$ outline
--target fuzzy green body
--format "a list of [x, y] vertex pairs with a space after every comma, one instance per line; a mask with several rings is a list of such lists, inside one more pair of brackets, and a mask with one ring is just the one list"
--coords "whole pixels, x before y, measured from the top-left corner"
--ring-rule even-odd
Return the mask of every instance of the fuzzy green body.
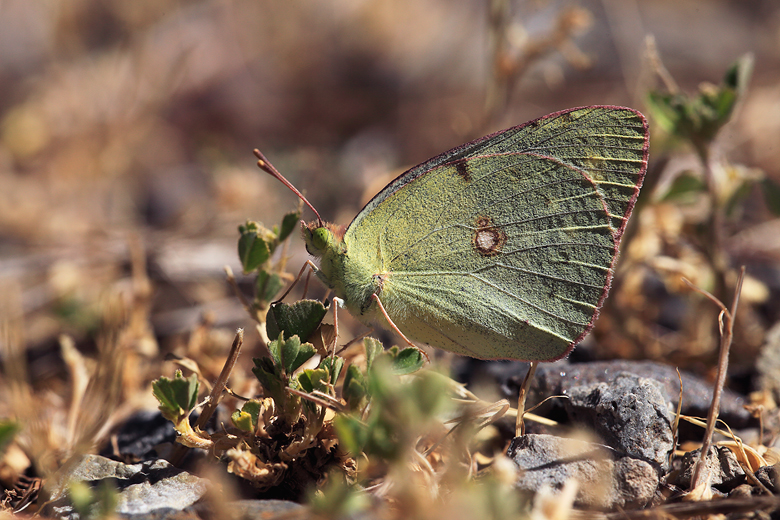
[[366, 324], [388, 325], [371, 295], [377, 294], [394, 324], [411, 339], [460, 354], [487, 359], [554, 360], [564, 356], [591, 328], [609, 288], [618, 244], [639, 191], [647, 162], [647, 123], [641, 115], [632, 110], [613, 107], [590, 107], [554, 114], [459, 147], [406, 172], [381, 191], [356, 217], [340, 239], [329, 227], [310, 226], [304, 234], [309, 252], [320, 259], [318, 277], [344, 300], [349, 312]]

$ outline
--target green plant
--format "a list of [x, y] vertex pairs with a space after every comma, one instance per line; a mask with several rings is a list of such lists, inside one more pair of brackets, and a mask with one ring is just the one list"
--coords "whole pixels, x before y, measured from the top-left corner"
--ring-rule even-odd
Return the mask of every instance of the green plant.
[[[421, 369], [425, 361], [421, 351], [414, 347], [386, 349], [377, 339], [366, 337], [352, 349], [336, 354], [333, 341], [327, 340], [332, 326], [321, 324], [330, 307], [316, 300], [300, 300], [290, 304], [267, 301], [280, 290], [257, 282], [255, 286], [257, 293], [248, 311], [264, 325], [269, 337], [268, 356], [255, 359], [252, 371], [262, 386], [262, 397], [248, 399], [215, 434], [190, 426], [188, 417], [197, 404], [199, 387], [196, 374], [185, 379], [179, 371], [173, 379], [163, 377], [152, 384], [163, 415], [173, 422], [180, 435], [177, 442], [189, 447], [204, 448], [226, 463], [228, 471], [249, 482], [260, 491], [273, 490], [277, 496], [302, 497], [309, 492], [313, 511], [332, 516], [360, 510], [372, 503], [360, 489], [364, 485], [388, 479], [397, 482], [399, 493], [413, 493], [419, 474], [431, 479], [434, 468], [427, 463], [421, 470], [418, 463], [429, 456], [430, 450], [467, 444], [479, 427], [460, 428], [458, 435], [448, 436], [442, 417], [453, 412], [457, 396], [472, 404], [478, 401], [450, 379], [430, 369]], [[256, 271], [258, 281], [282, 280], [285, 275], [277, 270], [270, 255], [289, 234], [298, 213], [289, 213], [280, 227], [269, 231], [261, 225], [249, 222], [240, 228], [239, 251], [245, 271]], [[458, 423], [483, 424], [464, 412]], [[353, 356], [362, 345], [364, 356]], [[409, 469], [414, 460], [417, 470]]]
[[300, 219], [301, 210], [288, 213], [284, 216], [280, 225], [274, 226], [269, 230], [259, 223], [247, 220], [245, 224], [239, 226], [238, 254], [244, 273], [256, 272], [254, 301], [248, 307], [254, 318], [260, 320], [259, 315], [266, 310], [271, 302], [284, 285], [283, 273], [286, 259], [283, 254], [275, 263], [271, 261], [273, 255], [279, 245], [285, 242], [295, 228]]
[[703, 84], [696, 93], [690, 94], [680, 91], [668, 75], [663, 75], [666, 79], [666, 88], [651, 91], [647, 98], [650, 116], [653, 122], [668, 134], [667, 144], [685, 143], [695, 151], [701, 165], [701, 172], [685, 170], [679, 172], [658, 197], [659, 201], [694, 207], [703, 198], [709, 202], [707, 217], [695, 230], [694, 235], [714, 274], [712, 292], [722, 298], [731, 292], [729, 288], [735, 281], [730, 259], [726, 256], [724, 244], [725, 222], [737, 217], [744, 201], [754, 186], [760, 186], [768, 208], [772, 211], [780, 210], [780, 188], [760, 171], [728, 163], [725, 159], [714, 161], [713, 147], [721, 130], [731, 119], [735, 109], [745, 92], [752, 70], [753, 56], [745, 55], [738, 59], [726, 72], [719, 85]]

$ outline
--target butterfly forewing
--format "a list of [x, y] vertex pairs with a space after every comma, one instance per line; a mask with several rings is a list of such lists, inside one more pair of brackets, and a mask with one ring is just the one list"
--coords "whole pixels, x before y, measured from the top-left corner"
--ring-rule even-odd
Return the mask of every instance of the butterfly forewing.
[[373, 199], [351, 224], [344, 238], [350, 251], [352, 243], [360, 243], [367, 254], [378, 255], [377, 267], [388, 276], [379, 295], [395, 324], [412, 339], [473, 357], [551, 360], [564, 356], [590, 330], [608, 290], [617, 247], [641, 185], [647, 162], [647, 124], [642, 115], [632, 110], [613, 107], [590, 107], [558, 113], [490, 136], [445, 153], [403, 174]]

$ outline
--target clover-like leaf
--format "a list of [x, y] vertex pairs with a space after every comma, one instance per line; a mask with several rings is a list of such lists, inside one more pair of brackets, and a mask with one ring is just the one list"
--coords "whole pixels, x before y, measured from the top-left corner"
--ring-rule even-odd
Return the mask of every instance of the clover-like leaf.
[[159, 409], [165, 418], [177, 423], [181, 420], [182, 416], [186, 416], [196, 406], [199, 387], [198, 379], [196, 374], [192, 374], [189, 378], [184, 378], [181, 371], [177, 369], [174, 379], [162, 377], [152, 383], [153, 393], [160, 403]]
[[[284, 401], [284, 389], [287, 385], [287, 377], [282, 373], [281, 365], [270, 358], [265, 357], [263, 358], [254, 358], [253, 360], [255, 367], [251, 370], [261, 384], [264, 390], [265, 395], [274, 399], [278, 405], [282, 405]], [[277, 340], [271, 343], [272, 346]]]
[[269, 338], [277, 338], [280, 332], [284, 332], [285, 337], [297, 336], [305, 342], [318, 327], [328, 310], [319, 300], [301, 300], [292, 304], [278, 303], [271, 305], [267, 315], [266, 327]]
[[380, 341], [371, 337], [367, 337], [363, 339], [363, 343], [366, 355], [366, 359], [367, 371], [370, 371], [375, 359], [384, 351], [384, 347]]
[[330, 384], [335, 385], [343, 368], [345, 362], [343, 358], [335, 356], [327, 356], [321, 360], [319, 367], [328, 370], [330, 377]]
[[314, 391], [327, 392], [329, 388], [330, 379], [330, 375], [327, 369], [321, 368], [315, 369], [306, 369], [301, 372], [298, 377], [298, 382], [303, 390], [310, 393]]
[[254, 426], [251, 415], [245, 411], [235, 410], [231, 416], [231, 420], [236, 428], [249, 433], [254, 432]]
[[688, 95], [681, 93], [670, 93], [654, 91], [648, 95], [648, 104], [656, 124], [671, 134], [687, 139], [702, 155], [704, 150], [730, 118], [734, 108], [743, 94], [752, 70], [752, 55], [744, 55], [728, 69], [721, 83], [717, 85], [704, 84], [696, 95]]
[[251, 399], [245, 402], [243, 406], [241, 411], [247, 413], [251, 416], [253, 425], [255, 426], [257, 425], [262, 407], [262, 403], [256, 399]]
[[269, 272], [262, 270], [258, 272], [255, 284], [256, 298], [261, 302], [271, 302], [284, 285], [279, 273], [274, 272]]
[[256, 399], [252, 399], [245, 402], [241, 410], [236, 410], [231, 416], [231, 420], [235, 426], [245, 432], [252, 433], [256, 430], [262, 406], [261, 402]]
[[356, 410], [362, 408], [368, 395], [368, 391], [365, 379], [358, 367], [354, 365], [348, 365], [342, 389], [342, 395], [351, 410]]
[[257, 269], [269, 259], [271, 254], [271, 249], [268, 242], [260, 237], [256, 232], [249, 231], [241, 234], [238, 244], [238, 252], [243, 271], [247, 273], [251, 272]]
[[285, 240], [292, 232], [296, 228], [301, 217], [301, 211], [296, 211], [285, 214], [283, 217], [279, 233], [279, 241], [281, 242]]
[[384, 353], [391, 359], [390, 367], [392, 372], [396, 375], [405, 375], [413, 373], [419, 370], [423, 367], [425, 360], [421, 350], [415, 347], [407, 347], [401, 350], [396, 345]]
[[288, 375], [293, 373], [316, 354], [316, 351], [311, 343], [302, 343], [297, 335], [283, 341], [281, 348], [281, 362], [284, 369]]

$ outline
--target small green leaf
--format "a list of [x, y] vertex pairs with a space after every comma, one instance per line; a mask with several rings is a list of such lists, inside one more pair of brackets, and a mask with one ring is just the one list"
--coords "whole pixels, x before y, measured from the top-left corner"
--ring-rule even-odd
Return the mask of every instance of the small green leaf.
[[262, 406], [260, 401], [256, 399], [252, 399], [245, 402], [243, 406], [241, 411], [247, 413], [251, 416], [252, 420], [253, 428], [257, 425], [259, 418], [260, 413]]
[[342, 390], [342, 395], [351, 410], [355, 410], [363, 407], [366, 398], [368, 394], [366, 383], [363, 375], [356, 365], [348, 365]]
[[244, 403], [241, 410], [237, 410], [231, 415], [231, 419], [234, 425], [239, 429], [248, 433], [252, 433], [256, 430], [262, 405], [260, 401], [255, 398]]
[[711, 98], [705, 97], [706, 102], [712, 109], [713, 113], [712, 122], [718, 128], [728, 122], [731, 113], [738, 99], [736, 90], [731, 87], [723, 87], [717, 90]]
[[89, 517], [89, 510], [93, 503], [94, 497], [92, 490], [89, 484], [83, 481], [73, 481], [69, 483], [67, 488], [68, 496], [75, 511], [84, 516]]
[[292, 373], [299, 369], [303, 364], [316, 355], [316, 350], [311, 343], [302, 343], [298, 352], [295, 359], [290, 361], [288, 368], [288, 373]]
[[69, 498], [78, 517], [92, 519], [105, 519], [115, 517], [119, 496], [116, 488], [112, 481], [104, 478], [98, 486], [92, 486], [85, 481], [71, 481], [68, 485], [67, 490]]
[[182, 415], [187, 415], [196, 406], [199, 387], [199, 383], [196, 375], [192, 374], [189, 378], [184, 378], [181, 371], [177, 369], [174, 379], [162, 377], [152, 383], [153, 389], [153, 393], [160, 403], [159, 409], [165, 418], [176, 422], [180, 419]]
[[280, 346], [281, 360], [281, 364], [287, 374], [291, 374], [296, 370], [293, 367], [301, 349], [301, 343], [300, 339], [296, 334], [288, 339], [283, 341]]
[[744, 93], [750, 78], [752, 74], [754, 62], [754, 57], [752, 53], [746, 53], [736, 60], [734, 64], [729, 68], [724, 76], [723, 83], [726, 86], [736, 90], [740, 96]]
[[367, 371], [370, 371], [374, 361], [384, 350], [382, 343], [378, 340], [374, 338], [370, 337], [366, 337], [363, 341], [365, 351], [366, 355], [366, 359]]
[[268, 243], [264, 240], [256, 233], [249, 232], [241, 235], [238, 244], [238, 252], [244, 273], [251, 272], [258, 268], [270, 258], [271, 251]]
[[297, 379], [298, 384], [303, 391], [309, 393], [313, 392], [314, 386], [311, 380], [311, 374], [309, 373], [312, 369], [304, 370], [298, 374]]
[[319, 368], [327, 369], [330, 376], [330, 384], [335, 385], [342, 370], [344, 365], [344, 359], [340, 357], [335, 357], [327, 356], [320, 362]]
[[695, 196], [706, 193], [707, 189], [705, 184], [701, 177], [687, 171], [677, 176], [672, 182], [665, 194], [661, 195], [660, 201], [676, 201], [691, 202]]
[[258, 274], [255, 285], [256, 291], [256, 298], [261, 302], [271, 302], [283, 286], [283, 281], [278, 273], [261, 270]]
[[720, 130], [729, 120], [735, 106], [743, 94], [752, 70], [752, 55], [745, 55], [728, 69], [720, 85], [703, 84], [696, 95], [676, 94], [656, 91], [650, 92], [648, 96], [648, 105], [655, 123], [671, 134], [687, 140], [691, 143], [700, 155], [704, 155], [707, 148]]
[[249, 433], [254, 432], [254, 427], [256, 423], [253, 424], [252, 418], [250, 414], [246, 412], [237, 410], [231, 415], [231, 420], [236, 428]]
[[326, 369], [319, 368], [317, 369], [306, 369], [301, 372], [298, 377], [298, 381], [304, 391], [310, 393], [314, 391], [327, 392], [330, 378], [330, 375]]
[[267, 321], [266, 325], [269, 338], [276, 338], [282, 330], [287, 338], [296, 335], [304, 341], [308, 339], [318, 327], [328, 310], [322, 303], [316, 300], [301, 300], [292, 304], [278, 303], [271, 305], [267, 315]]
[[401, 350], [395, 345], [385, 354], [391, 358], [391, 371], [396, 375], [405, 375], [413, 373], [421, 369], [425, 362], [422, 352], [417, 347], [408, 347]]
[[301, 343], [300, 339], [297, 335], [287, 339], [284, 338], [284, 334], [280, 333], [277, 339], [269, 343], [268, 347], [272, 357], [271, 359], [265, 358], [254, 359], [256, 367], [268, 372], [270, 371], [267, 365], [270, 364], [273, 371], [281, 376], [284, 374], [290, 375], [312, 357], [316, 354], [316, 351], [311, 343]]
[[296, 227], [301, 217], [301, 213], [302, 212], [298, 211], [288, 213], [284, 216], [282, 221], [278, 239], [280, 243], [285, 240], [292, 232]]
[[279, 406], [285, 402], [284, 389], [287, 385], [287, 380], [281, 370], [281, 365], [276, 363], [270, 358], [265, 357], [263, 358], [254, 358], [253, 360], [255, 367], [251, 370], [261, 384], [264, 390], [264, 395], [271, 397]]
[[253, 221], [247, 220], [245, 224], [238, 226], [238, 230], [241, 235], [249, 233], [257, 233], [259, 228], [259, 224]]
[[[269, 338], [274, 337], [276, 338], [269, 343], [268, 348], [271, 355], [273, 365], [277, 366], [281, 371], [282, 363], [282, 358], [281, 349], [284, 343], [284, 335], [280, 332], [278, 332], [272, 336], [269, 332]], [[254, 359], [255, 364], [257, 365], [259, 361], [258, 359]]]

